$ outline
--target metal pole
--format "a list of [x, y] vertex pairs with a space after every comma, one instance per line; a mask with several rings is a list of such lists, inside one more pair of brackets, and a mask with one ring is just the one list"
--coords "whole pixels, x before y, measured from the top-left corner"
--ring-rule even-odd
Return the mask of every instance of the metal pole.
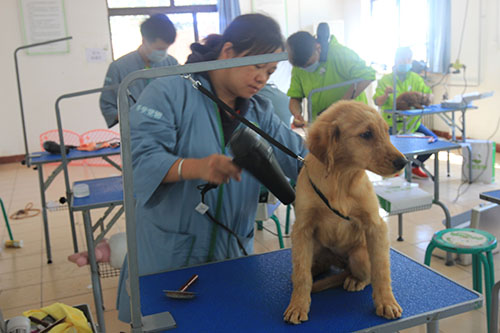
[[341, 87], [349, 85], [355, 85], [355, 88], [358, 83], [359, 83], [366, 80], [362, 78], [361, 78], [357, 78], [359, 79], [355, 79], [335, 84], [319, 88], [314, 89], [310, 91], [307, 97], [308, 120], [308, 121], [312, 123], [312, 95], [316, 93], [324, 91]]
[[29, 151], [27, 141], [26, 127], [25, 122], [23, 105], [22, 98], [21, 87], [20, 82], [18, 65], [17, 52], [23, 49], [49, 44], [66, 40], [72, 39], [72, 36], [56, 39], [43, 42], [26, 45], [16, 48], [14, 52], [14, 57], [16, 76], [18, 93], [20, 108], [22, 125], [24, 142], [25, 148], [25, 162], [28, 168], [30, 166]]
[[392, 126], [392, 132], [393, 136], [398, 134], [397, 127], [397, 108], [396, 104], [397, 88], [396, 65], [394, 65], [393, 70], [393, 94], [392, 121], [393, 119]]
[[[139, 276], [136, 233], [135, 226], [135, 201], [133, 193], [133, 175], [131, 149], [129, 115], [129, 103], [127, 95], [127, 90], [131, 83], [138, 79], [151, 79], [166, 76], [202, 72], [219, 69], [252, 65], [281, 61], [288, 59], [287, 53], [283, 52], [278, 54], [271, 54], [234, 58], [226, 60], [219, 60], [183, 65], [140, 70], [128, 74], [120, 84], [118, 92], [118, 104], [121, 144], [121, 152], [123, 172], [124, 201], [126, 225], [127, 245], [127, 256], [129, 273], [131, 318], [131, 326], [132, 332], [142, 332], [144, 328], [144, 321], [141, 315], [140, 306]], [[167, 324], [171, 324], [168, 328], [175, 327], [175, 322], [173, 319]], [[171, 316], [169, 312], [157, 314], [164, 317]]]

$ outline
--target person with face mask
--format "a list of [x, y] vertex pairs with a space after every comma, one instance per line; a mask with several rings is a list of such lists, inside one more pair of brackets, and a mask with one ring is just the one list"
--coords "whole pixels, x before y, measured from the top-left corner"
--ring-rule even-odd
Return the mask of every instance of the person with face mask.
[[[177, 60], [168, 53], [168, 49], [174, 42], [176, 38], [176, 30], [173, 24], [167, 16], [163, 14], [155, 14], [143, 22], [140, 27], [142, 38], [142, 43], [138, 49], [123, 56], [111, 63], [106, 74], [104, 86], [115, 85], [120, 84], [123, 79], [130, 73], [138, 70], [156, 67], [161, 67], [174, 65], [178, 64]], [[101, 93], [100, 100], [100, 108], [107, 125], [110, 128], [118, 123], [117, 94], [117, 90], [106, 90]], [[143, 90], [149, 82], [149, 80], [137, 80], [129, 87], [130, 105], [134, 104]]]
[[[408, 47], [401, 47], [396, 50], [395, 61], [395, 72], [384, 75], [378, 82], [376, 91], [373, 97], [375, 104], [383, 110], [392, 110], [393, 106], [393, 85], [394, 83], [393, 76], [396, 75], [396, 99], [401, 93], [412, 91], [421, 93], [423, 98], [432, 100], [432, 91], [425, 83], [422, 77], [411, 70], [412, 66], [412, 50]], [[406, 124], [407, 132], [412, 133], [419, 132], [432, 137], [432, 140], [437, 140], [437, 136], [421, 123], [421, 116], [407, 117]], [[414, 164], [412, 168], [412, 173], [415, 177], [423, 179], [428, 178], [427, 174], [421, 170], [419, 166]], [[389, 126], [389, 130], [392, 135], [392, 114], [384, 112], [382, 114]], [[426, 154], [424, 155], [419, 155], [417, 159], [422, 163], [431, 156]], [[397, 127], [398, 132], [402, 130], [403, 123], [398, 122]]]
[[305, 122], [302, 113], [302, 101], [312, 90], [356, 79], [365, 79], [355, 85], [348, 85], [312, 94], [312, 118], [308, 121], [313, 122], [318, 114], [335, 102], [344, 99], [352, 99], [367, 103], [367, 99], [364, 90], [375, 78], [375, 71], [370, 67], [352, 50], [340, 44], [334, 36], [329, 34], [329, 29], [327, 23], [321, 23], [318, 27], [316, 39], [309, 32], [301, 31], [292, 34], [287, 40], [287, 49], [290, 62], [293, 66], [290, 88], [287, 93], [290, 98], [289, 108], [294, 117], [293, 124], [297, 127], [304, 126]]
[[[134, 194], [136, 201], [136, 228], [139, 274], [144, 275], [181, 267], [237, 257], [253, 253], [255, 219], [261, 185], [257, 179], [234, 163], [230, 153], [232, 146], [228, 144], [241, 127], [240, 121], [192, 86], [192, 82], [177, 75], [157, 78], [147, 86], [130, 112], [131, 151], [133, 164]], [[192, 74], [192, 78], [238, 113], [300, 156], [307, 154], [303, 140], [276, 116], [270, 100], [257, 94], [266, 84], [278, 65], [274, 62], [211, 71]], [[279, 25], [271, 18], [260, 14], [247, 14], [235, 18], [221, 35], [210, 35], [201, 43], [193, 43], [187, 63], [232, 59], [240, 57], [284, 52], [284, 43]], [[130, 302], [127, 290], [128, 268], [125, 260], [121, 273], [118, 294], [119, 320], [130, 322]], [[276, 159], [287, 177], [296, 181], [301, 163], [273, 146]], [[202, 198], [199, 186], [208, 183], [219, 185], [204, 194], [204, 203], [209, 207], [209, 211], [225, 228], [215, 223], [204, 214], [196, 210]]]

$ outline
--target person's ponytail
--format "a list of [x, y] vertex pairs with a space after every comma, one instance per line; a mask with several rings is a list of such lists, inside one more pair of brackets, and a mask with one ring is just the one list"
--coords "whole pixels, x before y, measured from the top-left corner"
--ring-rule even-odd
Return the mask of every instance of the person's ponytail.
[[196, 42], [191, 44], [190, 48], [192, 52], [187, 59], [186, 64], [191, 63], [206, 61], [216, 60], [218, 57], [220, 52], [223, 45], [223, 36], [218, 34], [210, 34], [203, 40], [203, 44]]

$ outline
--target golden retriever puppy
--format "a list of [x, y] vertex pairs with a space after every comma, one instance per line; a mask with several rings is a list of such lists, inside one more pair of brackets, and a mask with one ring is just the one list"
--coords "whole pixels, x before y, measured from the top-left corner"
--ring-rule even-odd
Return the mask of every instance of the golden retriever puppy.
[[[406, 165], [407, 159], [391, 144], [386, 123], [376, 110], [360, 102], [342, 101], [334, 104], [319, 116], [309, 129], [307, 141], [310, 152], [298, 177], [296, 189], [296, 218], [292, 233], [293, 290], [290, 303], [284, 314], [284, 321], [296, 324], [307, 321], [311, 300], [311, 293], [342, 285], [347, 291], [359, 291], [372, 282], [373, 291], [372, 295], [377, 315], [392, 319], [400, 317], [403, 311], [392, 293], [390, 273], [388, 230], [386, 224], [380, 217], [378, 200], [371, 183], [366, 175], [365, 169], [383, 176], [393, 175]], [[344, 269], [341, 273], [327, 277], [313, 284], [313, 275], [329, 270], [332, 265]]]

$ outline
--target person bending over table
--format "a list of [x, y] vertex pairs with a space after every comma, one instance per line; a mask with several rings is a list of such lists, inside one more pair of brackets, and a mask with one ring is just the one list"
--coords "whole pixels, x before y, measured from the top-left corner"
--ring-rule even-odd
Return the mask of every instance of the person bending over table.
[[[176, 65], [178, 64], [177, 60], [167, 52], [168, 48], [173, 44], [176, 38], [176, 30], [173, 24], [167, 16], [163, 14], [157, 14], [152, 16], [143, 22], [140, 27], [142, 38], [142, 43], [137, 50], [129, 53], [112, 62], [109, 67], [105, 77], [104, 86], [107, 86], [120, 84], [125, 77], [132, 72], [143, 69]], [[100, 100], [100, 109], [109, 129], [118, 123], [117, 94], [117, 90], [106, 90], [101, 93]], [[133, 105], [150, 80], [137, 80], [129, 87], [130, 101]]]
[[343, 99], [352, 99], [367, 103], [367, 99], [364, 90], [375, 78], [375, 71], [370, 67], [352, 50], [340, 44], [334, 36], [329, 34], [329, 29], [327, 23], [321, 23], [318, 27], [316, 39], [310, 33], [303, 31], [296, 32], [287, 39], [287, 48], [289, 60], [293, 67], [290, 87], [287, 94], [291, 97], [289, 106], [294, 119], [293, 124], [298, 127], [305, 125], [302, 110], [302, 99], [307, 97], [312, 90], [347, 81], [361, 78], [365, 80], [355, 85], [345, 86], [316, 93], [312, 97], [312, 113], [310, 122], [314, 121], [319, 114], [333, 103]]
[[[192, 86], [190, 81], [176, 75], [157, 79], [147, 86], [130, 112], [131, 146], [133, 165], [134, 193], [136, 200], [136, 231], [138, 254], [139, 274], [143, 275], [180, 267], [242, 256], [244, 252], [253, 253], [254, 228], [260, 185], [256, 179], [233, 163], [226, 146], [232, 134], [241, 124], [229, 114], [219, 109], [213, 101]], [[298, 155], [305, 156], [307, 151], [301, 138], [284, 124], [273, 111], [270, 101], [255, 95], [262, 89], [277, 66], [277, 62], [210, 71], [200, 74], [193, 74], [193, 78], [231, 107]], [[227, 28], [222, 35], [210, 35], [202, 43], [191, 44], [192, 53], [186, 63], [227, 59], [262, 54], [283, 52], [284, 44], [279, 26], [272, 18], [259, 14], [248, 14], [237, 17]], [[126, 290], [128, 272], [126, 260], [121, 271], [118, 295], [119, 319], [130, 323], [130, 309], [129, 296]], [[212, 215], [236, 234], [243, 245], [240, 249], [236, 237], [195, 210], [201, 200], [200, 190], [196, 187], [207, 183], [219, 184], [218, 188], [206, 192], [205, 201]], [[279, 150], [274, 149], [278, 161], [287, 177], [296, 180], [301, 164]]]
[[[396, 98], [403, 93], [411, 91], [420, 92], [423, 98], [432, 99], [432, 91], [425, 83], [422, 77], [411, 70], [413, 53], [409, 47], [402, 47], [397, 49], [395, 57], [396, 89]], [[378, 82], [376, 91], [373, 97], [375, 104], [383, 110], [388, 110], [393, 108], [393, 77], [394, 73], [390, 73], [383, 76]], [[412, 133], [419, 132], [432, 137], [431, 141], [436, 141], [438, 136], [422, 124], [420, 115], [407, 118], [407, 132]], [[420, 169], [419, 164], [412, 163], [412, 173], [416, 178], [427, 179], [428, 175]], [[392, 134], [392, 114], [382, 112], [382, 115], [388, 124], [390, 133]], [[417, 155], [417, 159], [423, 164], [432, 154]], [[398, 121], [396, 126], [399, 133], [402, 129], [403, 123]]]

